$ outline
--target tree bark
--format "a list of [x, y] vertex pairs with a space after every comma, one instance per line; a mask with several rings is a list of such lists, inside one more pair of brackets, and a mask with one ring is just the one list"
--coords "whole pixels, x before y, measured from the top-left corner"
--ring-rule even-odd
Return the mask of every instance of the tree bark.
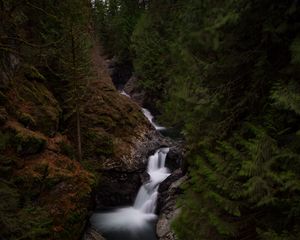
[[76, 119], [77, 145], [77, 153], [78, 151], [77, 157], [78, 161], [82, 162], [82, 155], [81, 136], [81, 132], [80, 117], [79, 98], [78, 75], [77, 77], [76, 74], [76, 62], [75, 43], [74, 38], [73, 27], [71, 31], [72, 49], [73, 71], [73, 75], [75, 91], [75, 103]]

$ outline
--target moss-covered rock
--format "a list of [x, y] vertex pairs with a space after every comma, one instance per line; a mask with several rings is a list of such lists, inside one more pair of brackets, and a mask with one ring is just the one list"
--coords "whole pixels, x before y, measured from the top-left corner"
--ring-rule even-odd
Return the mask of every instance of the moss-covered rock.
[[24, 74], [27, 79], [32, 80], [44, 81], [46, 80], [45, 78], [37, 68], [31, 65], [24, 64], [23, 67]]
[[111, 156], [114, 152], [114, 146], [112, 136], [107, 133], [106, 132], [99, 129], [90, 129], [84, 134], [85, 140], [86, 138], [85, 147], [85, 154], [88, 158], [90, 156], [103, 157], [107, 157]]
[[75, 151], [72, 145], [66, 142], [62, 141], [61, 141], [57, 144], [59, 144], [60, 152], [65, 155], [72, 159], [76, 158], [75, 157]]
[[10, 105], [12, 105], [11, 109], [13, 109], [15, 116], [19, 122], [33, 130], [37, 130], [49, 136], [53, 136], [57, 131], [62, 110], [61, 109], [58, 102], [53, 95], [47, 88], [43, 83], [38, 82], [34, 81], [30, 82], [30, 81], [23, 80], [20, 84], [13, 89], [11, 91], [8, 95], [10, 96]]
[[7, 101], [7, 97], [1, 90], [0, 92], [0, 105], [4, 105]]
[[117, 125], [115, 121], [114, 122], [110, 116], [106, 116], [100, 115], [96, 121], [95, 120], [95, 125], [96, 125], [106, 130], [110, 131], [114, 130]]
[[29, 113], [21, 112], [18, 111], [17, 113], [17, 117], [18, 121], [24, 125], [26, 127], [31, 128], [29, 129], [34, 129], [36, 126], [36, 122], [35, 120]]
[[13, 170], [12, 165], [8, 162], [4, 162], [4, 163], [0, 165], [0, 176], [4, 179], [9, 179], [9, 178], [11, 175]]
[[46, 239], [51, 235], [51, 231], [52, 221], [47, 210], [41, 207], [28, 204], [26, 204], [21, 208], [22, 195], [14, 184], [6, 181], [0, 181], [0, 225], [1, 227], [0, 232], [0, 236], [6, 239]]
[[17, 153], [22, 155], [35, 154], [42, 151], [45, 148], [46, 144], [46, 138], [41, 134], [32, 131], [23, 127], [17, 123], [16, 122], [12, 122], [8, 124], [7, 125], [7, 131], [8, 131], [12, 134], [11, 139], [11, 143]]
[[0, 107], [0, 125], [2, 125], [6, 122], [8, 118], [8, 114], [5, 108], [4, 107]]
[[[84, 223], [87, 217], [91, 194], [94, 183], [94, 179], [92, 175], [83, 169], [77, 161], [72, 160], [64, 155], [46, 149], [42, 153], [26, 157], [26, 159], [24, 167], [15, 171], [12, 181], [18, 190], [20, 195], [18, 203], [21, 203], [19, 211], [22, 213], [21, 219], [25, 221], [26, 214], [32, 211], [33, 216], [27, 216], [28, 219], [33, 221], [32, 229], [28, 229], [26, 223], [23, 229], [17, 230], [27, 237], [27, 234], [31, 234], [25, 239], [77, 239], [85, 225]], [[7, 233], [15, 237], [15, 233], [14, 229], [9, 229]], [[12, 216], [17, 216], [17, 213], [13, 213]], [[42, 232], [37, 232], [39, 228]], [[29, 209], [30, 205], [34, 208]], [[34, 207], [31, 203], [35, 203]], [[2, 233], [0, 228], [0, 235]]]
[[11, 134], [7, 132], [0, 131], [0, 152], [4, 151], [8, 146], [10, 142], [11, 136]]
[[34, 154], [39, 152], [43, 150], [46, 144], [46, 143], [45, 139], [32, 135], [21, 133], [17, 133], [15, 136], [13, 141], [16, 149], [18, 153], [23, 154]]

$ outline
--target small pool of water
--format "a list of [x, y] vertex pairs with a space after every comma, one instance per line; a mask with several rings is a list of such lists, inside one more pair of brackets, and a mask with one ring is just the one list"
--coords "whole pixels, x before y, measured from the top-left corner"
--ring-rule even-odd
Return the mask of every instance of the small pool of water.
[[108, 211], [96, 212], [91, 216], [90, 221], [91, 225], [97, 230], [102, 233], [107, 240], [157, 240], [156, 235], [155, 226], [157, 218], [155, 211], [158, 193], [159, 184], [163, 181], [170, 175], [169, 171], [165, 166], [166, 155], [169, 151], [169, 148], [159, 148], [154, 154], [149, 157], [147, 171], [150, 177], [149, 181], [143, 184], [140, 188], [138, 192], [133, 206], [114, 209]]
[[108, 240], [156, 240], [155, 228], [156, 220], [156, 215], [151, 213], [144, 213], [139, 210], [132, 207], [127, 207], [125, 208], [120, 208], [112, 210], [108, 212], [98, 212], [94, 213], [90, 220], [91, 224]]

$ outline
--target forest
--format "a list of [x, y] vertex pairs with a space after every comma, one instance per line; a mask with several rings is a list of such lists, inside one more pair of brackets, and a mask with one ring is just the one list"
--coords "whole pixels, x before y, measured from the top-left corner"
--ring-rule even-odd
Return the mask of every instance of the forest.
[[[0, 0], [0, 175], [0, 239], [80, 239], [79, 235], [84, 231], [86, 220], [91, 207], [89, 202], [105, 175], [97, 178], [97, 173], [103, 171], [105, 159], [117, 159], [130, 141], [126, 138], [137, 126], [146, 124], [136, 106], [115, 96], [117, 91], [109, 85], [97, 86], [95, 78], [105, 78], [95, 67], [94, 49], [99, 47], [103, 59], [114, 59], [137, 79], [136, 90], [145, 94], [147, 107], [154, 111], [159, 122], [170, 129], [175, 129], [177, 137], [184, 141], [185, 151], [183, 165], [188, 178], [181, 187], [181, 193], [176, 200], [176, 206], [181, 209], [180, 214], [170, 223], [177, 240], [300, 240], [300, 2], [296, 0], [97, 0], [91, 2], [86, 0], [43, 1], [31, 0]], [[45, 158], [47, 151], [53, 151], [52, 145], [53, 139], [58, 139], [56, 153], [65, 163], [55, 161], [33, 166], [33, 159]], [[60, 202], [65, 210], [55, 210], [51, 203], [62, 194], [70, 196]], [[71, 186], [60, 192], [56, 186], [65, 181]]]

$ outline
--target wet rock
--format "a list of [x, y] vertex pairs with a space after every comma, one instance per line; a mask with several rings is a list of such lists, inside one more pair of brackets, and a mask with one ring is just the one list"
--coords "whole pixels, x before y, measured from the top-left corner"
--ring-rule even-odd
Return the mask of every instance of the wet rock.
[[105, 240], [105, 238], [99, 233], [94, 229], [90, 227], [85, 233], [84, 236], [82, 240]]
[[172, 173], [175, 169], [181, 168], [183, 160], [184, 150], [181, 144], [176, 144], [175, 146], [171, 147], [167, 155], [166, 160], [166, 167], [170, 169]]
[[138, 84], [138, 80], [136, 76], [132, 76], [127, 82], [124, 87], [124, 91], [131, 96], [131, 98], [141, 106], [145, 106], [146, 92], [139, 87]]
[[175, 196], [175, 195], [179, 195], [181, 192], [180, 188], [177, 185], [178, 185], [177, 181], [181, 179], [183, 176], [183, 174], [181, 170], [179, 169], [177, 169], [165, 180], [161, 183], [158, 190], [159, 194], [157, 202], [157, 210], [158, 212], [162, 212], [163, 210], [168, 208], [169, 200], [173, 201]]
[[143, 184], [149, 181], [150, 179], [150, 175], [146, 172], [145, 172], [141, 174], [141, 180]]
[[156, 227], [156, 232], [159, 240], [175, 240], [177, 239], [175, 234], [171, 229], [171, 224], [172, 220], [176, 218], [179, 214], [180, 213], [180, 209], [176, 209], [174, 210], [168, 214], [161, 214], [159, 217]]
[[180, 213], [180, 209], [176, 205], [176, 200], [181, 193], [180, 185], [185, 181], [186, 181], [187, 177], [183, 175], [182, 171], [180, 169], [176, 169], [160, 186], [159, 189], [159, 193], [157, 205], [157, 210], [159, 214], [158, 221], [156, 225], [156, 229], [157, 235], [159, 240], [174, 240], [177, 238], [171, 228], [171, 223], [176, 217]]
[[131, 63], [129, 62], [121, 62], [116, 58], [118, 57], [114, 57], [111, 59], [106, 60], [106, 64], [110, 77], [111, 77], [114, 84], [117, 88], [124, 86], [128, 80], [131, 76], [133, 68]]
[[121, 205], [130, 205], [133, 203], [139, 188], [143, 183], [149, 180], [149, 176], [146, 172], [147, 161], [149, 156], [154, 153], [156, 149], [157, 149], [166, 143], [160, 135], [160, 134], [153, 130], [150, 130], [140, 138], [136, 139], [136, 141], [132, 143], [132, 148], [128, 155], [123, 155], [121, 159], [114, 158], [109, 161], [105, 162], [100, 171], [101, 178], [99, 185], [96, 190], [97, 200], [97, 208], [120, 206]]
[[101, 173], [101, 179], [99, 184], [96, 190], [96, 203], [98, 208], [113, 207], [123, 205], [131, 205], [135, 198], [137, 192], [141, 183], [140, 172], [125, 173], [127, 172], [106, 171]]

